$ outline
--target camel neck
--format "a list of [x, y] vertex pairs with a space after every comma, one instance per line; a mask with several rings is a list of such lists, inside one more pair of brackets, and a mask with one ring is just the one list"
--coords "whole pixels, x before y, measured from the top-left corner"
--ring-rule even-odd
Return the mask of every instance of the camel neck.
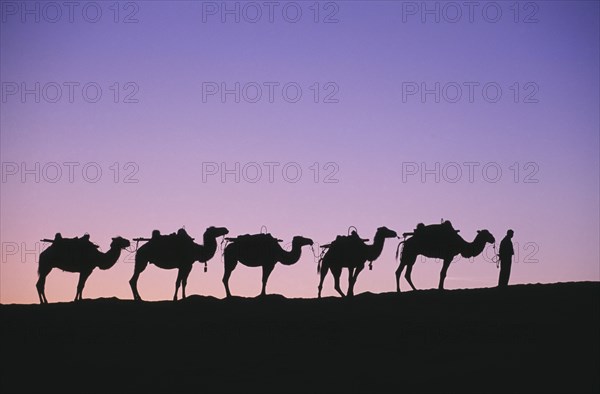
[[214, 255], [217, 247], [217, 243], [215, 237], [205, 234], [203, 238], [203, 244], [200, 248], [200, 257], [198, 261], [205, 262], [211, 259]]
[[368, 261], [372, 261], [378, 258], [383, 248], [384, 242], [385, 241], [384, 237], [378, 234], [376, 234], [372, 245], [367, 245], [367, 259]]
[[298, 243], [294, 242], [292, 244], [292, 249], [288, 252], [282, 249], [281, 248], [281, 253], [280, 262], [285, 265], [291, 265], [295, 263], [300, 259], [302, 246]]
[[485, 242], [482, 235], [479, 233], [471, 243], [465, 241], [464, 247], [464, 251], [460, 254], [464, 257], [473, 257], [479, 255], [483, 250], [485, 246]]
[[105, 270], [111, 268], [117, 261], [120, 256], [121, 250], [119, 247], [111, 246], [109, 250], [105, 253], [100, 253], [99, 257], [98, 266], [101, 270]]

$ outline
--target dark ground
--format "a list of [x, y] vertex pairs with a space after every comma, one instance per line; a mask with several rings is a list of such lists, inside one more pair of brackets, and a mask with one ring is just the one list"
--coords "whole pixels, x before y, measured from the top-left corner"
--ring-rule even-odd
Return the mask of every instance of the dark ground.
[[85, 300], [81, 302], [41, 305], [0, 305], [0, 392], [28, 391], [43, 392], [214, 392], [218, 391], [269, 392], [440, 392], [600, 392], [600, 282], [510, 286], [504, 293], [494, 289], [459, 290], [440, 292], [433, 290], [394, 294], [362, 294], [350, 299], [288, 299], [274, 295], [259, 299], [234, 298], [229, 300], [192, 296], [183, 301], [138, 303], [114, 299]]

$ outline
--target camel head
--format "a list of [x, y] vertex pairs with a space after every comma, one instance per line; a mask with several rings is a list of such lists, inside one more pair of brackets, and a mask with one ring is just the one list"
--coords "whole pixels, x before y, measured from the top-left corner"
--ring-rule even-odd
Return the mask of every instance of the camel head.
[[482, 239], [486, 243], [490, 243], [494, 244], [495, 243], [495, 239], [493, 235], [487, 230], [485, 229], [481, 230], [478, 230], [477, 233], [478, 233], [477, 237]]
[[307, 245], [313, 245], [313, 240], [311, 239], [300, 236], [295, 236], [292, 241], [293, 246], [294, 245], [297, 245], [301, 247]]
[[207, 228], [204, 235], [215, 239], [218, 237], [223, 236], [229, 233], [228, 229], [224, 227], [216, 227], [212, 226], [208, 228]]
[[122, 249], [126, 248], [130, 246], [130, 241], [119, 236], [112, 238], [112, 241], [110, 245], [111, 248], [115, 248]]
[[395, 231], [391, 230], [386, 227], [381, 227], [377, 229], [376, 236], [377, 238], [377, 236], [385, 238], [395, 238], [397, 237], [397, 233]]

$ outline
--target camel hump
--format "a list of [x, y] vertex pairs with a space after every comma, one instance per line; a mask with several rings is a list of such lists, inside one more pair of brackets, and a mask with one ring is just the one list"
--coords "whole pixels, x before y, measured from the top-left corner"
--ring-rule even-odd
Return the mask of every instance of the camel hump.
[[177, 232], [177, 236], [184, 240], [188, 240], [194, 241], [194, 238], [193, 238], [186, 232], [184, 228], [180, 228]]
[[439, 224], [424, 225], [423, 223], [419, 223], [416, 227], [412, 232], [403, 233], [404, 236], [410, 236], [408, 235], [419, 236], [431, 237], [444, 236], [449, 236], [456, 235], [460, 230], [455, 229], [450, 221], [444, 221], [443, 223]]
[[159, 230], [154, 230], [152, 233], [152, 237], [150, 240], [155, 246], [159, 246], [160, 248], [173, 249], [178, 249], [184, 247], [188, 247], [194, 244], [195, 238], [192, 238], [184, 229], [180, 229], [175, 233], [166, 234], [164, 235], [159, 232]]
[[346, 247], [355, 247], [360, 245], [364, 245], [364, 243], [369, 241], [369, 239], [364, 239], [360, 237], [356, 231], [352, 231], [351, 234], [346, 236], [342, 235], [338, 235], [334, 241], [329, 244], [324, 245], [320, 246], [323, 248], [340, 247], [348, 248]]
[[246, 234], [235, 237], [229, 237], [225, 238], [227, 241], [244, 244], [265, 245], [277, 244], [283, 240], [275, 238], [269, 233], [260, 233], [258, 234]]

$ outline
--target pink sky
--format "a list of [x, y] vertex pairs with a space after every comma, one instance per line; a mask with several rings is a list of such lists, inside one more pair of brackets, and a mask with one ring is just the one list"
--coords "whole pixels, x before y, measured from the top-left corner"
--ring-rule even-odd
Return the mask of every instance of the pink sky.
[[[538, 2], [537, 23], [515, 23], [507, 3], [501, 21], [423, 22], [411, 16], [404, 24], [400, 2], [338, 2], [337, 23], [315, 23], [306, 3], [301, 21], [222, 22], [211, 17], [204, 24], [202, 4], [191, 2], [140, 2], [136, 23], [114, 23], [108, 8], [99, 24], [83, 20], [36, 23], [7, 15], [0, 26], [2, 88], [46, 86], [45, 97], [7, 95], [0, 105], [2, 179], [0, 195], [2, 258], [0, 265], [0, 303], [36, 303], [36, 254], [22, 255], [23, 249], [34, 249], [39, 240], [59, 232], [70, 237], [88, 233], [106, 252], [112, 236], [131, 238], [150, 235], [154, 228], [168, 234], [183, 226], [199, 241], [206, 226], [228, 226], [231, 235], [259, 232], [262, 225], [287, 243], [298, 234], [326, 244], [354, 224], [364, 238], [372, 238], [377, 227], [386, 226], [400, 233], [413, 229], [418, 222], [435, 223], [449, 218], [469, 242], [479, 229], [488, 228], [499, 242], [508, 228], [514, 228], [519, 260], [513, 267], [511, 284], [599, 280], [599, 6], [597, 2]], [[291, 297], [315, 297], [318, 279], [312, 250], [305, 248], [297, 265], [275, 267], [267, 291]], [[304, 91], [298, 103], [288, 103], [278, 89], [272, 104], [267, 99], [267, 89], [257, 104], [217, 95], [203, 101], [202, 88], [208, 81], [229, 86], [277, 82], [279, 87], [294, 82]], [[417, 95], [402, 99], [402, 85], [408, 82], [427, 86], [492, 82], [503, 88], [499, 102], [489, 103], [477, 89], [473, 103], [465, 96], [457, 103]], [[83, 297], [131, 297], [128, 281], [133, 271], [133, 256], [125, 253], [110, 271], [95, 271], [87, 282]], [[447, 289], [495, 286], [499, 270], [482, 256], [450, 266]], [[365, 270], [358, 279], [356, 292], [393, 292], [397, 240], [389, 240], [372, 271]], [[220, 250], [204, 272], [198, 263], [189, 277], [187, 293], [224, 297]], [[177, 273], [149, 266], [139, 279], [139, 292], [147, 300], [171, 299]], [[264, 169], [262, 179], [254, 183], [228, 176], [223, 184], [216, 174], [203, 182], [202, 169], [205, 162], [226, 163], [229, 169], [256, 161]], [[54, 270], [48, 277], [46, 293], [50, 303], [73, 299], [78, 275]], [[234, 295], [253, 296], [260, 292], [261, 270], [238, 265], [229, 284]], [[430, 258], [414, 267], [413, 280], [418, 288], [436, 287], [441, 263]], [[103, 89], [98, 103], [87, 103], [78, 87], [71, 103], [64, 82], [95, 83]], [[419, 174], [403, 179], [403, 163], [423, 163], [430, 169], [440, 162], [440, 183], [430, 174], [422, 182]], [[287, 163], [296, 163], [303, 171], [298, 183], [287, 182], [280, 170]], [[103, 170], [97, 183], [85, 179], [80, 169], [89, 162]], [[36, 175], [13, 174], [12, 163], [41, 169]], [[481, 170], [486, 166], [503, 170], [497, 182], [491, 182]], [[324, 183], [329, 161], [337, 164], [336, 183]], [[269, 183], [264, 162], [279, 162], [273, 183]], [[63, 98], [52, 104], [50, 82], [62, 86]], [[463, 172], [455, 184], [447, 180], [456, 176], [450, 163], [458, 163]], [[536, 103], [522, 102], [532, 91], [525, 84], [534, 83]], [[465, 162], [479, 163], [470, 183]], [[65, 162], [78, 162], [71, 184]], [[334, 295], [332, 279], [327, 277], [323, 295]], [[55, 177], [53, 162], [64, 171], [56, 183], [48, 181]], [[337, 103], [322, 102], [336, 88]], [[311, 167], [316, 161], [321, 169], [316, 183]], [[137, 184], [123, 182], [135, 168]], [[134, 89], [137, 103], [122, 102]], [[314, 85], [318, 82], [320, 95], [314, 103]], [[120, 168], [116, 183], [113, 163]], [[120, 94], [115, 104], [115, 81]], [[517, 103], [513, 93], [518, 82]]]

